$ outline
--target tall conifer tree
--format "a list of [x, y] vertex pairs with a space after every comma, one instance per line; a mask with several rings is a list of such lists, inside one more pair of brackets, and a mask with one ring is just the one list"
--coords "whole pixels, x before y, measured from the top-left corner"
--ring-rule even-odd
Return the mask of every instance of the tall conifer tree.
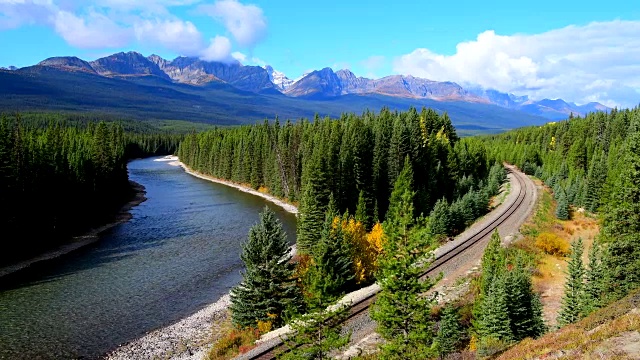
[[302, 253], [310, 254], [315, 246], [319, 242], [325, 218], [325, 211], [329, 200], [330, 190], [328, 187], [326, 163], [323, 156], [319, 150], [315, 150], [305, 174], [305, 190], [302, 197], [300, 207], [297, 230], [297, 249]]
[[379, 259], [379, 282], [381, 289], [372, 312], [372, 318], [378, 323], [378, 331], [387, 341], [382, 349], [384, 358], [393, 359], [423, 359], [433, 354], [432, 343], [434, 337], [432, 321], [430, 319], [430, 309], [434, 302], [434, 298], [423, 295], [433, 284], [433, 280], [429, 279], [422, 281], [418, 278], [422, 270], [414, 264], [425, 255], [428, 239], [413, 234], [411, 229], [413, 224], [413, 199], [414, 193], [412, 189], [413, 173], [407, 158], [404, 167], [397, 178], [391, 197], [389, 209], [383, 227], [387, 238], [383, 245], [383, 253]]
[[258, 321], [271, 322], [274, 327], [282, 324], [285, 311], [289, 310], [293, 311], [301, 309], [302, 301], [301, 293], [294, 277], [295, 264], [290, 262], [291, 254], [285, 233], [280, 222], [269, 208], [266, 207], [260, 215], [260, 221], [250, 229], [248, 240], [243, 247], [241, 257], [246, 267], [242, 282], [231, 290], [231, 306], [232, 320], [235, 325], [243, 328], [248, 327], [256, 327]]
[[581, 238], [571, 244], [571, 255], [567, 271], [567, 276], [564, 289], [565, 289], [558, 320], [559, 325], [566, 325], [575, 322], [580, 319], [583, 307], [584, 295], [584, 266], [582, 261], [583, 249], [583, 243]]

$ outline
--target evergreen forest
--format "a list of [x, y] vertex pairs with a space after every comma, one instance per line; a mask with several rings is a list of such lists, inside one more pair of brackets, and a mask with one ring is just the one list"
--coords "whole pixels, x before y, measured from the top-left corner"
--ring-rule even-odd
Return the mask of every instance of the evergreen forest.
[[[192, 131], [160, 131], [143, 124], [82, 118], [62, 120], [32, 115], [27, 120], [18, 115], [0, 119], [0, 200], [10, 212], [0, 220], [9, 235], [1, 241], [0, 263], [46, 249], [89, 227], [102, 223], [133, 195], [127, 176], [127, 160], [153, 155], [176, 154], [185, 165], [198, 172], [268, 193], [298, 206], [297, 253], [291, 253], [282, 224], [267, 207], [251, 231], [240, 255], [245, 265], [242, 282], [231, 291], [231, 319], [236, 328], [263, 333], [290, 322], [298, 333], [288, 341], [293, 348], [283, 358], [323, 358], [348, 343], [348, 334], [341, 332], [339, 319], [346, 317], [344, 308], [326, 309], [347, 293], [377, 281], [381, 289], [371, 314], [385, 343], [381, 348], [380, 358], [395, 359], [441, 357], [471, 346], [482, 356], [493, 356], [521, 339], [539, 337], [549, 330], [543, 319], [541, 299], [533, 289], [532, 276], [536, 258], [524, 249], [503, 247], [496, 232], [485, 250], [479, 274], [471, 284], [472, 301], [461, 306], [439, 305], [436, 296], [429, 293], [438, 279], [418, 280], [431, 251], [491, 210], [491, 201], [507, 180], [503, 163], [514, 164], [549, 187], [557, 204], [555, 217], [568, 221], [579, 211], [600, 218], [601, 230], [583, 263], [583, 240], [574, 241], [569, 252], [567, 276], [558, 322], [562, 326], [573, 323], [640, 287], [640, 109], [613, 110], [488, 136], [460, 138], [447, 114], [426, 108], [397, 112], [384, 107], [379, 113], [345, 114], [337, 119], [315, 117], [294, 122], [274, 120], [248, 125]], [[38, 218], [39, 227], [29, 226]]]
[[[588, 114], [585, 118], [571, 117], [565, 121], [550, 123], [540, 127], [529, 127], [482, 138], [492, 159], [516, 164], [528, 174], [540, 178], [552, 189], [558, 204], [556, 216], [561, 219], [569, 219], [573, 211], [581, 208], [598, 215], [601, 222], [601, 232], [597, 239], [592, 264], [602, 262], [602, 266], [590, 266], [598, 275], [587, 273], [583, 277], [592, 278], [589, 298], [596, 299], [584, 306], [591, 311], [610, 301], [619, 299], [640, 285], [640, 184], [640, 108], [620, 110], [614, 109], [608, 113], [600, 112]], [[575, 264], [574, 277], [580, 282], [590, 283], [583, 279], [581, 265]], [[583, 290], [577, 289], [574, 298], [583, 299]], [[575, 243], [574, 251], [583, 252], [582, 247]], [[565, 322], [573, 322], [574, 317], [569, 316]], [[581, 317], [590, 311], [582, 311]]]
[[[58, 121], [54, 115], [30, 116], [27, 120], [18, 115], [0, 117], [0, 201], [6, 210], [0, 220], [5, 235], [0, 242], [0, 263], [12, 261], [41, 252], [68, 240], [72, 236], [105, 222], [126, 202], [133, 196], [133, 190], [128, 180], [126, 163], [131, 158], [174, 153], [182, 135], [154, 132], [125, 131], [122, 124], [114, 121], [107, 122], [85, 121]], [[38, 226], [33, 226], [35, 220]]]

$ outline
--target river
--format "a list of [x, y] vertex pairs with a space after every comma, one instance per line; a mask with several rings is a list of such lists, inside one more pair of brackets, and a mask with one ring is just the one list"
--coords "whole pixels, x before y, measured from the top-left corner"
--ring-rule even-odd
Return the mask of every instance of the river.
[[132, 219], [105, 232], [97, 243], [56, 260], [39, 265], [12, 278], [0, 285], [0, 359], [46, 359], [97, 358], [121, 344], [132, 340], [154, 329], [168, 325], [201, 309], [219, 298], [241, 279], [242, 262], [239, 258], [242, 244], [246, 239], [249, 228], [258, 221], [258, 214], [266, 205], [275, 211], [293, 243], [295, 239], [295, 217], [263, 199], [225, 186], [190, 176], [181, 168], [150, 158], [130, 162], [128, 166], [130, 179], [145, 186], [148, 200], [131, 210]]

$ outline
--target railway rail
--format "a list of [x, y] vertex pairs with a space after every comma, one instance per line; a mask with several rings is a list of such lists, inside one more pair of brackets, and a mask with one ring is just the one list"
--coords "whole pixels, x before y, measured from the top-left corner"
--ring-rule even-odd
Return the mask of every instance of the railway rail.
[[[437, 255], [428, 267], [420, 276], [420, 278], [439, 273], [439, 269], [468, 249], [491, 235], [495, 229], [506, 221], [524, 204], [527, 192], [527, 181], [523, 181], [523, 174], [508, 168], [508, 172], [512, 174], [514, 178], [519, 185], [519, 191], [514, 201], [508, 205], [500, 215], [479, 229], [473, 234], [463, 241]], [[281, 339], [277, 339], [274, 341], [268, 342], [261, 346], [237, 358], [244, 360], [267, 360], [276, 359], [276, 354], [288, 350]], [[349, 313], [344, 322], [347, 323], [351, 319], [358, 316], [369, 309], [370, 305], [374, 302], [379, 290], [370, 295], [355, 302], [351, 305]]]

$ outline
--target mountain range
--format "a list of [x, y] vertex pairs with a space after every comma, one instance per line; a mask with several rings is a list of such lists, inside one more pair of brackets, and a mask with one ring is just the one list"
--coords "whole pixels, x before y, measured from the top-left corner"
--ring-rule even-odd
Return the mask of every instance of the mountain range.
[[[293, 80], [269, 66], [247, 66], [240, 63], [209, 62], [190, 57], [180, 57], [169, 61], [156, 55], [146, 57], [136, 52], [121, 52], [89, 62], [75, 57], [54, 57], [25, 68], [0, 68], [0, 110], [14, 110], [11, 106], [32, 110], [63, 110], [123, 112], [134, 116], [167, 118], [224, 123], [251, 122], [259, 118], [276, 116], [296, 118], [315, 114], [337, 116], [344, 112], [361, 112], [368, 108], [374, 110], [386, 106], [400, 110], [412, 106], [428, 106], [450, 113], [451, 117], [481, 128], [493, 121], [501, 124], [492, 128], [503, 129], [566, 118], [569, 114], [582, 115], [588, 112], [609, 109], [597, 102], [581, 106], [558, 99], [533, 101], [526, 96], [518, 96], [480, 88], [465, 88], [453, 82], [440, 82], [409, 76], [396, 75], [375, 79], [358, 77], [350, 71], [326, 68], [304, 74], [301, 78]], [[172, 103], [172, 108], [159, 113], [148, 109], [164, 109]], [[511, 118], [512, 124], [508, 124], [507, 118]]]

